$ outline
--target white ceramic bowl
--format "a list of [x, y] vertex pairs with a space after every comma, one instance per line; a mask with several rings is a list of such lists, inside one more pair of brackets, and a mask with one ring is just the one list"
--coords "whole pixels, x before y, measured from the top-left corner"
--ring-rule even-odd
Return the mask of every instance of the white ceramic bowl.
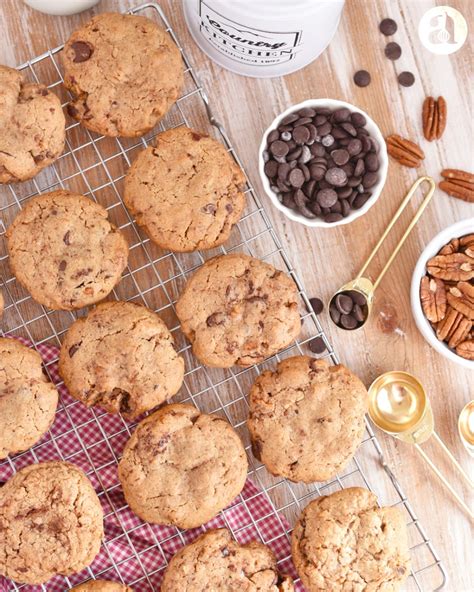
[[[380, 196], [386, 180], [388, 168], [388, 156], [385, 141], [376, 123], [363, 111], [357, 107], [347, 102], [331, 99], [310, 99], [292, 106], [276, 117], [264, 133], [259, 150], [259, 173], [265, 191], [271, 200], [274, 206], [292, 220], [311, 227], [329, 228], [349, 223], [365, 214], [374, 204]], [[291, 113], [306, 107], [325, 107], [334, 110], [345, 107], [354, 112], [360, 113], [366, 117], [367, 121], [366, 127], [372, 137], [378, 142], [380, 149], [378, 154], [380, 162], [379, 181], [369, 190], [373, 193], [361, 209], [351, 211], [349, 215], [340, 221], [329, 223], [320, 218], [307, 218], [301, 214], [284, 206], [279, 200], [277, 195], [271, 190], [269, 180], [265, 174], [263, 153], [266, 148], [268, 134], [277, 127], [282, 119]]]
[[452, 239], [474, 232], [474, 218], [470, 218], [456, 223], [443, 230], [430, 241], [419, 258], [414, 270], [411, 283], [411, 305], [414, 319], [419, 330], [424, 337], [434, 349], [448, 359], [464, 367], [474, 370], [474, 362], [458, 356], [454, 351], [449, 348], [447, 344], [437, 339], [436, 334], [423, 312], [420, 299], [420, 285], [421, 279], [426, 273], [426, 265], [427, 261], [438, 253], [442, 247]]

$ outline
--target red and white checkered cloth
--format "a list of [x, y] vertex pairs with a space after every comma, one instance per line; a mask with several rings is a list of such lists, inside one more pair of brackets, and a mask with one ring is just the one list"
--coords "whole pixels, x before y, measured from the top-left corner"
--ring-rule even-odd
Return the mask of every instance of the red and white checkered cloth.
[[[121, 416], [107, 414], [89, 409], [69, 395], [59, 376], [57, 367], [58, 349], [47, 344], [41, 344], [37, 348], [48, 368], [51, 378], [58, 387], [61, 399], [53, 426], [34, 449], [0, 462], [0, 481], [4, 482], [18, 469], [35, 462], [65, 459], [83, 469], [88, 475], [100, 498], [104, 513], [104, 540], [99, 553], [89, 568], [68, 578], [71, 585], [76, 585], [92, 577], [120, 581], [131, 584], [136, 592], [159, 592], [165, 566], [174, 553], [186, 543], [190, 543], [206, 529], [224, 527], [232, 529], [239, 544], [257, 540], [268, 544], [277, 557], [280, 571], [297, 577], [290, 559], [290, 546], [287, 533], [289, 526], [284, 517], [275, 512], [266, 493], [261, 491], [248, 478], [244, 489], [232, 504], [202, 528], [180, 531], [173, 527], [153, 525], [141, 521], [127, 506], [117, 477], [117, 461], [130, 434]], [[0, 592], [9, 592], [19, 588], [27, 592], [36, 592], [45, 589], [49, 592], [66, 592], [69, 588], [68, 581], [60, 575], [52, 579], [44, 586], [20, 586], [0, 576]], [[297, 592], [304, 592], [299, 581], [296, 586]]]

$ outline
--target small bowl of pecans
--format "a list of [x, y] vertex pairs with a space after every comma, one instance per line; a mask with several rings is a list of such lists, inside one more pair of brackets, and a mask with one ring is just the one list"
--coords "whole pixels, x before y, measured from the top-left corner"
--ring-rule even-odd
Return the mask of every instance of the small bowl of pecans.
[[312, 227], [329, 227], [349, 223], [367, 212], [381, 194], [387, 176], [388, 159], [385, 141], [377, 125], [365, 112], [346, 102], [330, 99], [310, 99], [291, 107], [278, 116], [264, 133], [259, 152], [259, 172], [265, 191], [274, 205], [290, 219]]
[[435, 236], [422, 253], [414, 269], [411, 286], [411, 305], [417, 327], [431, 346], [445, 357], [467, 368], [474, 369], [474, 217], [451, 225]]

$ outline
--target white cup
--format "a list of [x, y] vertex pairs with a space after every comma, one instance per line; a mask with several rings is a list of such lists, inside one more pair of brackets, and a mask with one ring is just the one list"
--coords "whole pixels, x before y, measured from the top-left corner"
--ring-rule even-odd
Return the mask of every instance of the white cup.
[[242, 75], [257, 77], [273, 77], [286, 75], [305, 66], [316, 58], [328, 45], [337, 29], [345, 0], [183, 0], [183, 8], [187, 25], [198, 46], [212, 59], [221, 66]]
[[25, 3], [34, 9], [47, 14], [60, 16], [76, 14], [95, 6], [101, 0], [24, 0]]

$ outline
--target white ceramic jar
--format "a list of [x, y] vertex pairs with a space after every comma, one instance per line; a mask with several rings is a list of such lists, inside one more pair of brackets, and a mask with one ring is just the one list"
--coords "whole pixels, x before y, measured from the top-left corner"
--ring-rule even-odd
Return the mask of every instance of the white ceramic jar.
[[337, 29], [345, 0], [183, 0], [184, 15], [189, 29], [198, 46], [212, 59], [220, 65], [241, 75], [257, 77], [273, 77], [285, 75], [305, 66], [318, 57], [329, 44]]

